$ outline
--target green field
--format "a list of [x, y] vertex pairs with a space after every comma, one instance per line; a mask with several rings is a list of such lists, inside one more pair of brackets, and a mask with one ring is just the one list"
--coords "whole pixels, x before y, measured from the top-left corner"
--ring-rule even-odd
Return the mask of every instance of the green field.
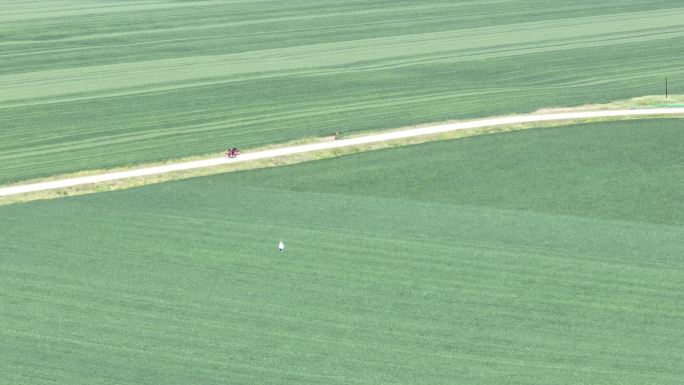
[[0, 184], [82, 170], [142, 163], [222, 151], [229, 146], [247, 148], [307, 137], [390, 128], [441, 120], [531, 111], [543, 107], [593, 103], [662, 93], [664, 77], [670, 77], [670, 93], [683, 92], [684, 68], [681, 64], [681, 42], [684, 35], [684, 6], [670, 0], [637, 1], [629, 0], [555, 2], [546, 0], [474, 1], [296, 1], [182, 1], [160, 0], [134, 1], [35, 0], [1, 2], [0, 21]]
[[[684, 374], [684, 180], [683, 120], [647, 120], [636, 122], [590, 124], [483, 136], [379, 151], [285, 167], [199, 178], [115, 192], [0, 207], [0, 383], [15, 384], [523, 384], [680, 384]], [[281, 237], [288, 247], [282, 256], [275, 247]]]

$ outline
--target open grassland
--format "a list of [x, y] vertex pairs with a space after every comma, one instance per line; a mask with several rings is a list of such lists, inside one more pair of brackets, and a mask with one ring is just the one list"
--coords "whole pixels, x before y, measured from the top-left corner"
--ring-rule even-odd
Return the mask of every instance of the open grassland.
[[[308, 384], [635, 384], [679, 384], [684, 376], [684, 287], [684, 235], [682, 123], [676, 119], [635, 122], [601, 123], [482, 136], [369, 153], [285, 167], [213, 176], [116, 192], [0, 207], [0, 367], [0, 382], [16, 384], [190, 384], [247, 383]], [[284, 238], [287, 252], [278, 254], [275, 243]]]
[[631, 0], [554, 2], [537, 0], [447, 2], [429, 1], [247, 1], [114, 1], [41, 0], [3, 2], [0, 21], [0, 184], [87, 169], [107, 168], [213, 153], [234, 145], [247, 148], [334, 133], [376, 130], [437, 121], [531, 111], [538, 108], [600, 102], [660, 93], [665, 76], [670, 78], [671, 92], [681, 92], [684, 79], [680, 48], [684, 30], [684, 6], [668, 0], [642, 1]]
[[[290, 155], [275, 154], [271, 151], [292, 149], [304, 145], [333, 145], [336, 137], [300, 140], [253, 150], [248, 154], [242, 155], [237, 163], [228, 163], [212, 166], [203, 166], [182, 171], [167, 172], [158, 168], [181, 166], [188, 163], [222, 160], [218, 154], [173, 160], [156, 164], [149, 164], [111, 170], [90, 170], [68, 175], [58, 175], [33, 181], [20, 182], [7, 188], [28, 187], [32, 182], [36, 191], [7, 195], [8, 190], [0, 188], [0, 205], [118, 190], [171, 181], [216, 174], [288, 165], [315, 160], [328, 159], [360, 152], [404, 146], [422, 143], [513, 131], [603, 122], [632, 121], [646, 119], [654, 120], [659, 119], [668, 120], [671, 125], [684, 116], [672, 115], [661, 115], [660, 111], [680, 111], [681, 109], [661, 109], [639, 108], [630, 112], [654, 112], [652, 116], [615, 116], [582, 118], [496, 125], [477, 128], [460, 129], [393, 140], [386, 139], [386, 136], [409, 131], [430, 129], [440, 125], [431, 125], [385, 131], [381, 134], [386, 140], [364, 144], [347, 145], [345, 140], [337, 143], [342, 146], [327, 150], [296, 152]], [[598, 109], [610, 109], [613, 104], [623, 107], [623, 102], [615, 102], [609, 105], [593, 105], [580, 107], [583, 113]], [[130, 176], [132, 172], [153, 170], [157, 171], [145, 176]], [[48, 185], [54, 182], [68, 182], [72, 187], [59, 187]], [[473, 121], [449, 122], [453, 124], [465, 124], [490, 121], [486, 119]], [[349, 140], [361, 140], [375, 137], [367, 134], [357, 136]], [[103, 176], [100, 182], [87, 181], [82, 178]], [[559, 108], [548, 111], [572, 112], [573, 108]], [[111, 177], [117, 173], [129, 173], [127, 178]], [[644, 101], [640, 99], [632, 101], [630, 105], [643, 105]]]

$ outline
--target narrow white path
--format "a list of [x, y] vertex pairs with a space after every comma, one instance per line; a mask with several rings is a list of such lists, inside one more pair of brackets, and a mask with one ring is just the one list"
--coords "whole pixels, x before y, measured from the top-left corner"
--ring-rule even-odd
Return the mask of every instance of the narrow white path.
[[559, 121], [592, 118], [675, 115], [684, 114], [684, 108], [658, 108], [654, 109], [612, 110], [587, 111], [545, 114], [536, 114], [484, 119], [424, 127], [391, 132], [348, 139], [289, 147], [243, 154], [235, 158], [218, 158], [205, 160], [185, 162], [153, 167], [52, 181], [0, 188], [0, 197], [47, 190], [139, 177], [214, 166], [290, 155], [380, 142], [443, 133], [465, 129], [489, 127], [513, 124], [538, 122]]

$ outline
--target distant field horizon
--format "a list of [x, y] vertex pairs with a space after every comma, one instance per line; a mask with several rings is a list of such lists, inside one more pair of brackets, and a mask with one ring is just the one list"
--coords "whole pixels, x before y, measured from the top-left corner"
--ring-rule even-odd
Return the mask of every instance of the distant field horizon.
[[605, 102], [664, 92], [664, 78], [670, 78], [670, 93], [683, 93], [684, 70], [680, 64], [679, 43], [684, 35], [684, 7], [670, 1], [641, 2], [622, 0], [600, 3], [586, 0], [565, 4], [541, 0], [500, 2], [373, 1], [325, 2], [307, 0], [294, 4], [275, 1], [240, 2], [226, 1], [162, 1], [85, 3], [77, 0], [42, 1], [4, 3], [0, 26], [3, 65], [0, 69], [0, 184], [92, 169], [117, 167], [218, 152], [232, 146], [250, 148], [304, 138], [326, 136], [339, 131], [358, 133], [439, 121], [528, 112], [541, 108]]

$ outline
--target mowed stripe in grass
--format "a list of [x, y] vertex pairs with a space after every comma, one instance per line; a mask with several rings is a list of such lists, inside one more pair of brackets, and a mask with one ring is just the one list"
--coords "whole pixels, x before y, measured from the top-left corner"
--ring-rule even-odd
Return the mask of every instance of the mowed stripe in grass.
[[[428, 33], [270, 49], [222, 55], [202, 56], [44, 71], [15, 74], [0, 78], [0, 83], [6, 91], [0, 98], [4, 103], [34, 99], [47, 99], [72, 94], [107, 93], [110, 89], [142, 88], [153, 90], [152, 85], [181, 83], [193, 88], [198, 79], [218, 79], [217, 83], [275, 77], [291, 74], [312, 76], [342, 72], [373, 71], [379, 68], [399, 68], [424, 64], [456, 63], [460, 61], [582, 48], [609, 46], [678, 38], [684, 35], [684, 9], [670, 9], [659, 12], [639, 13], [615, 16], [591, 17], [564, 21], [539, 22], [451, 31]], [[548, 37], [540, 38], [540, 30]]]
[[[399, 150], [385, 150], [336, 159], [291, 166], [294, 171], [285, 178], [272, 178], [274, 170], [259, 170], [234, 175], [231, 180], [240, 185], [244, 184], [306, 192], [310, 191], [364, 195], [429, 202], [448, 203], [512, 210], [535, 211], [581, 217], [594, 217], [606, 219], [684, 225], [684, 206], [675, 203], [684, 201], [683, 159], [684, 149], [679, 145], [684, 136], [684, 119], [646, 119], [620, 122], [590, 123], [479, 136], [406, 147]], [[440, 188], [432, 188], [438, 180]]]
[[127, 3], [39, 2], [11, 4], [2, 17], [0, 50], [0, 123], [1, 183], [65, 173], [219, 152], [229, 146], [248, 148], [306, 137], [391, 128], [442, 120], [530, 111], [542, 107], [602, 102], [660, 92], [665, 76], [671, 77], [671, 93], [678, 92], [682, 73], [677, 44], [684, 32], [683, 9], [665, 1], [642, 3], [625, 0], [603, 4], [592, 2], [553, 4], [543, 1], [445, 3], [400, 1], [331, 3], [303, 1], [296, 4], [269, 1], [249, 2], [145, 2]]
[[[603, 123], [488, 136], [381, 151], [280, 168], [200, 178], [123, 191], [1, 207], [0, 307], [0, 353], [4, 358], [0, 380], [15, 383], [263, 383], [542, 384], [566, 382], [600, 384], [677, 384], [684, 375], [682, 267], [684, 217], [677, 203], [682, 177], [679, 120], [631, 123]], [[633, 194], [647, 186], [664, 194]], [[283, 255], [275, 247], [280, 238], [287, 244]]]

